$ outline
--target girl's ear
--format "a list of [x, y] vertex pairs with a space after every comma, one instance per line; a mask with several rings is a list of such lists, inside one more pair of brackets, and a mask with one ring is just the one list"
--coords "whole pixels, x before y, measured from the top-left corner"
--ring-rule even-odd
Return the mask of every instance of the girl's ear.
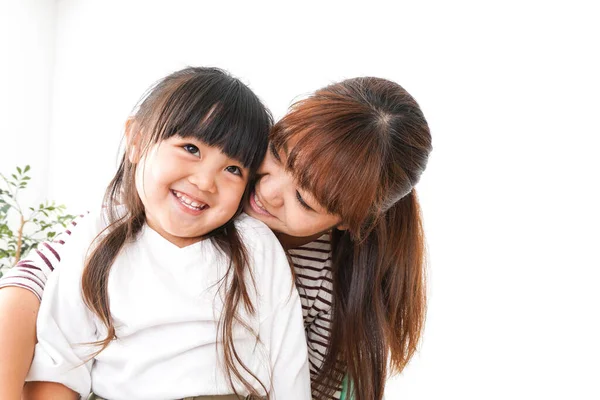
[[132, 116], [126, 120], [125, 127], [126, 149], [128, 160], [133, 164], [137, 164], [140, 159], [140, 140], [139, 127], [137, 123]]

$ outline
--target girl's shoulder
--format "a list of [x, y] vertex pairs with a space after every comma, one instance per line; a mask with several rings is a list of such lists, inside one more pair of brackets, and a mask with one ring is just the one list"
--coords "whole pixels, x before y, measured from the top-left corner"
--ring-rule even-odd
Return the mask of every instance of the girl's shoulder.
[[250, 246], [250, 250], [255, 249], [265, 249], [274, 247], [283, 251], [282, 247], [275, 235], [269, 227], [261, 221], [242, 212], [234, 221], [235, 226], [242, 238], [246, 247]]
[[269, 227], [264, 223], [256, 218], [252, 217], [245, 213], [241, 213], [234, 221], [235, 227], [243, 233], [247, 232], [251, 232], [263, 235], [271, 236], [275, 237], [273, 233]]
[[[78, 215], [72, 222], [71, 225], [61, 236], [64, 240], [65, 248], [69, 248], [84, 245], [89, 245], [100, 235], [101, 235], [110, 224], [110, 218], [111, 214], [106, 206], [98, 206]], [[119, 206], [113, 209], [112, 218], [123, 216], [126, 212], [125, 207]]]
[[125, 215], [127, 211], [124, 206], [117, 206], [113, 208], [111, 213], [109, 208], [105, 205], [100, 207], [93, 207], [84, 213], [79, 215], [74, 222], [75, 222], [78, 230], [84, 230], [89, 233], [95, 232], [97, 234], [107, 228], [110, 224], [111, 217], [114, 218], [119, 218]]
[[293, 283], [291, 267], [285, 251], [276, 237], [269, 227], [262, 222], [243, 213], [234, 220], [236, 228], [240, 234], [244, 245], [249, 257], [251, 271], [257, 288], [260, 288], [261, 296], [273, 299], [281, 299], [289, 296]]

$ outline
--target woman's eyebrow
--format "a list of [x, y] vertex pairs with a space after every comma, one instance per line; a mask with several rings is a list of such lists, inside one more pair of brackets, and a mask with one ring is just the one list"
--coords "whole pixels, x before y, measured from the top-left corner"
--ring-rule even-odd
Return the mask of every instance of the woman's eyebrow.
[[274, 158], [278, 160], [276, 161], [281, 161], [281, 158], [279, 154], [278, 149], [276, 149], [274, 144], [272, 143], [274, 142], [270, 142], [269, 145], [269, 149]]
[[[286, 159], [290, 158], [289, 157], [289, 155], [290, 151], [288, 147], [287, 142], [284, 142], [281, 146], [281, 151], [282, 149]], [[278, 151], [277, 153], [278, 159], [280, 159]]]

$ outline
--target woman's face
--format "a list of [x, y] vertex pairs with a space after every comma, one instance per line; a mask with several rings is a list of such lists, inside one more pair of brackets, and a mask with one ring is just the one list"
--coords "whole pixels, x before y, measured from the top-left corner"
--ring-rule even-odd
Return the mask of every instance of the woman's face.
[[308, 237], [318, 235], [341, 223], [340, 216], [329, 214], [314, 198], [310, 193], [300, 188], [291, 174], [285, 170], [285, 163], [290, 149], [277, 153], [271, 145], [266, 156], [258, 171], [258, 179], [244, 207], [246, 213], [260, 220], [270, 227], [273, 231], [297, 238]]

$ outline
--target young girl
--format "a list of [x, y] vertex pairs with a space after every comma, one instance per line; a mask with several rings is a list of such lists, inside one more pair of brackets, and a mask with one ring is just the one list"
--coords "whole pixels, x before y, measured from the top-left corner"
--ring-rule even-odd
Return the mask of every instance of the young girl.
[[[290, 254], [294, 264], [296, 283], [301, 297], [310, 364], [313, 399], [339, 399], [343, 394], [342, 380], [352, 383], [352, 396], [358, 400], [382, 399], [388, 372], [401, 372], [416, 350], [422, 331], [425, 313], [425, 286], [424, 239], [415, 186], [425, 168], [432, 147], [428, 124], [417, 102], [399, 84], [380, 78], [354, 78], [328, 86], [296, 104], [272, 129], [270, 149], [258, 171], [257, 179], [251, 194], [245, 202], [244, 210], [270, 227]], [[6, 368], [4, 373], [17, 381], [27, 368], [35, 337], [33, 320], [37, 307], [42, 289], [28, 280], [27, 268], [13, 267], [13, 275], [0, 281], [0, 285], [11, 286], [0, 290], [0, 314], [17, 328], [0, 331], [0, 372], [3, 358], [12, 360], [12, 369]], [[38, 270], [33, 270], [41, 286], [50, 266], [62, 268], [57, 256], [61, 244], [51, 244], [32, 256]]]
[[310, 399], [310, 384], [300, 304], [285, 253], [270, 230], [262, 223], [240, 213], [240, 205], [248, 180], [263, 159], [271, 117], [253, 93], [239, 81], [216, 69], [189, 68], [167, 76], [148, 94], [126, 126], [127, 151], [106, 193], [104, 211], [81, 218], [61, 252], [61, 267], [49, 278], [39, 312], [37, 328], [38, 342], [27, 381], [36, 381], [26, 390], [31, 398], [75, 398], [77, 394], [85, 398], [93, 391], [100, 399], [168, 399], [192, 396], [237, 394], [283, 399]]

